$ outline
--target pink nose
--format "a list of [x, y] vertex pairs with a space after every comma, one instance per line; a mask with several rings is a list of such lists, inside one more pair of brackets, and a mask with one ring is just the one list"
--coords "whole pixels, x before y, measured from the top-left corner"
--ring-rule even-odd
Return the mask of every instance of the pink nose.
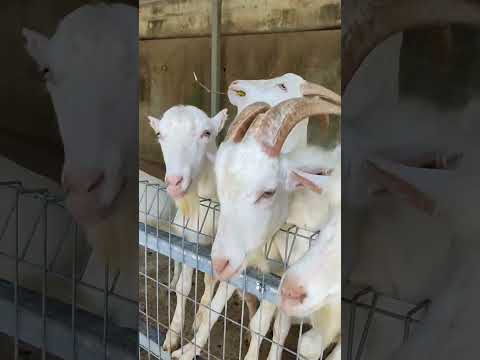
[[105, 180], [105, 174], [101, 171], [92, 171], [80, 170], [75, 172], [67, 170], [64, 170], [62, 177], [62, 183], [63, 187], [66, 192], [91, 192], [98, 188]]
[[213, 258], [212, 260], [213, 268], [215, 272], [215, 273], [218, 277], [223, 278], [225, 274], [226, 275], [229, 265], [229, 259], [225, 258]]
[[166, 182], [167, 186], [176, 187], [180, 186], [183, 180], [183, 176], [166, 176]]
[[287, 277], [284, 281], [281, 289], [282, 303], [285, 303], [291, 306], [298, 305], [302, 304], [304, 300], [307, 296], [307, 293], [303, 286], [299, 283], [298, 279], [291, 278]]

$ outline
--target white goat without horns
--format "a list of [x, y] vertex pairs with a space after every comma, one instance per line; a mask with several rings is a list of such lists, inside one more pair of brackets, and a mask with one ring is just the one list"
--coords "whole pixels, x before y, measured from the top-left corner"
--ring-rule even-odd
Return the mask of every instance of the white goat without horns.
[[[105, 284], [103, 275], [105, 264], [110, 264], [109, 285], [113, 283], [117, 270], [121, 270], [114, 292], [129, 301], [122, 301], [114, 296], [110, 297], [110, 319], [117, 324], [137, 329], [138, 299], [135, 295], [138, 283], [138, 261], [132, 261], [131, 254], [137, 251], [138, 224], [134, 220], [137, 212], [136, 197], [138, 162], [138, 125], [136, 121], [138, 110], [137, 98], [138, 76], [138, 36], [130, 30], [137, 26], [139, 9], [121, 4], [84, 5], [63, 18], [50, 38], [35, 31], [23, 29], [27, 50], [44, 77], [45, 85], [51, 97], [64, 147], [65, 159], [63, 166], [62, 185], [67, 193], [66, 206], [86, 233], [94, 250], [82, 280], [103, 290]], [[104, 309], [104, 294], [79, 286], [78, 305], [102, 316]], [[84, 145], [88, 138], [88, 146]]]
[[[337, 103], [340, 97], [329, 90], [315, 84], [309, 83], [299, 76], [294, 74], [289, 73], [278, 77], [266, 80], [236, 80], [229, 86], [228, 95], [232, 104], [236, 105], [239, 113], [247, 106], [256, 101], [262, 100], [269, 104], [274, 105], [284, 100], [301, 96], [308, 96], [312, 95], [326, 98], [330, 98]], [[221, 312], [226, 302], [234, 294], [234, 288], [226, 283], [221, 283], [212, 302], [212, 307], [214, 311], [209, 322], [205, 321], [199, 328], [194, 340], [196, 341], [196, 346], [192, 343], [183, 347], [182, 351], [178, 350], [173, 356], [178, 357], [182, 356], [183, 359], [190, 359], [201, 352], [201, 347], [205, 345], [208, 338], [208, 334], [218, 318], [217, 314]], [[292, 132], [288, 136], [286, 143], [282, 148], [282, 152], [290, 151], [297, 147], [301, 147], [305, 146], [307, 142], [306, 130], [308, 118], [296, 126]], [[256, 355], [256, 350], [249, 353]], [[269, 321], [267, 322], [267, 331], [269, 326]], [[258, 310], [256, 316], [258, 319], [259, 315]]]
[[[303, 318], [307, 317], [313, 328], [302, 336], [299, 343], [299, 352], [308, 359], [321, 358], [324, 347], [336, 341], [335, 348], [327, 359], [333, 359], [340, 355], [341, 309], [340, 291], [341, 285], [341, 180], [340, 145], [334, 152], [334, 161], [332, 174], [328, 176], [318, 176], [310, 177], [321, 189], [320, 197], [314, 196], [305, 203], [305, 208], [311, 211], [320, 210], [315, 228], [320, 230], [319, 237], [314, 242], [309, 250], [284, 273], [280, 286], [281, 310], [290, 317]], [[278, 312], [274, 328], [278, 328], [278, 323], [284, 315]], [[324, 210], [324, 215], [320, 212]], [[307, 174], [303, 175], [308, 178]]]
[[[198, 108], [191, 106], [178, 105], [167, 110], [161, 119], [149, 116], [150, 124], [155, 132], [162, 149], [166, 166], [166, 174], [167, 192], [175, 201], [179, 209], [171, 225], [166, 230], [178, 235], [193, 243], [198, 243], [202, 245], [211, 245], [215, 232], [214, 227], [215, 223], [213, 210], [199, 205], [200, 198], [216, 200], [216, 186], [213, 170], [212, 160], [217, 150], [215, 139], [223, 127], [227, 117], [226, 108], [211, 118]], [[185, 319], [185, 310], [186, 298], [191, 291], [193, 272], [192, 268], [186, 265], [180, 266], [176, 261], [175, 266], [175, 273], [170, 285], [175, 287], [177, 298], [177, 304], [163, 346], [163, 350], [171, 352], [178, 347]], [[193, 324], [194, 332], [202, 319], [208, 316], [206, 307], [212, 299], [217, 281], [205, 273], [204, 278], [205, 289]], [[256, 300], [253, 296], [247, 295], [246, 300], [250, 314], [253, 314], [256, 306]]]

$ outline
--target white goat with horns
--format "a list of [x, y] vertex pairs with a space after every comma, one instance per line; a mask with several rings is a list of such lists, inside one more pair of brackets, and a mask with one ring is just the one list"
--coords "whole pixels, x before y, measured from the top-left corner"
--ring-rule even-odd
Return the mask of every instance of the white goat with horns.
[[[278, 77], [266, 80], [237, 80], [231, 83], [228, 90], [228, 95], [231, 103], [237, 106], [239, 114], [247, 106], [256, 101], [261, 100], [273, 106], [284, 100], [302, 96], [317, 96], [330, 99], [334, 102], [340, 102], [339, 96], [327, 89], [315, 84], [306, 81], [298, 75], [289, 73]], [[201, 347], [206, 344], [210, 330], [218, 319], [218, 315], [222, 310], [226, 302], [234, 294], [234, 288], [226, 283], [221, 283], [212, 302], [212, 307], [214, 311], [211, 316], [210, 321], [204, 321], [198, 329], [194, 339], [195, 343], [188, 344], [173, 354], [174, 357], [181, 357], [184, 359], [190, 359], [201, 352]], [[288, 136], [286, 142], [288, 146], [283, 145], [282, 152], [290, 151], [297, 147], [304, 147], [307, 142], [306, 130], [308, 119], [305, 119], [299, 124], [295, 126], [293, 131]], [[251, 351], [250, 354], [256, 354], [256, 351]], [[267, 331], [269, 326], [269, 322], [267, 322]], [[302, 247], [308, 249], [308, 245]], [[235, 123], [238, 124], [238, 117]], [[237, 126], [232, 123], [232, 127]], [[257, 310], [257, 319], [259, 314]]]
[[[291, 154], [281, 154], [281, 149], [290, 131], [303, 119], [310, 116], [322, 114], [340, 114], [340, 105], [333, 98], [331, 102], [320, 99], [310, 99], [298, 98], [285, 101], [270, 109], [267, 104], [255, 103], [244, 109], [230, 129], [227, 139], [220, 147], [215, 167], [219, 198], [222, 209], [219, 221], [219, 226], [212, 250], [212, 259], [217, 276], [227, 280], [249, 266], [264, 266], [263, 245], [271, 239], [288, 217], [289, 194], [302, 184], [316, 191], [324, 182], [324, 176], [331, 173], [332, 164], [325, 168], [325, 161], [319, 169], [319, 159], [300, 156], [311, 154], [311, 149], [306, 148], [296, 150]], [[260, 335], [264, 335], [277, 307], [264, 301], [257, 312], [262, 314], [262, 324], [254, 318], [251, 323], [251, 328], [254, 332], [260, 325]], [[258, 342], [253, 345], [247, 354], [248, 359], [257, 355]], [[322, 174], [320, 184], [316, 184], [315, 174]], [[239, 228], [243, 228], [242, 238], [238, 238]], [[274, 348], [270, 356], [276, 356]]]

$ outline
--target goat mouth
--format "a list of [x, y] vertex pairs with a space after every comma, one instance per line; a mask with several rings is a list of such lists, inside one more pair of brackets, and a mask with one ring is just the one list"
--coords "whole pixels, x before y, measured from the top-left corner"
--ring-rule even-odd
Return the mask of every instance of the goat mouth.
[[241, 97], [245, 97], [246, 96], [246, 92], [243, 89], [235, 87], [229, 87], [228, 92], [233, 95]]

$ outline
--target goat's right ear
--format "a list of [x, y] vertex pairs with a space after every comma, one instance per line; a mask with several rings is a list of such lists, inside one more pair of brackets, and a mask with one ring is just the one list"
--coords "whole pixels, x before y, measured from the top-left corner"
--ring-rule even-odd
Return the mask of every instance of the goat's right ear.
[[152, 116], [147, 116], [151, 127], [156, 131], [158, 131], [159, 123], [160, 120]]
[[228, 117], [228, 109], [225, 108], [218, 113], [213, 117], [211, 118], [216, 134], [219, 134], [223, 128]]
[[[443, 173], [437, 171], [405, 166], [404, 165], [381, 159], [371, 158], [366, 161], [367, 170], [371, 179], [388, 190], [392, 194], [396, 195], [405, 200], [409, 205], [430, 215], [434, 214], [437, 207], [437, 203], [428, 191], [428, 183], [435, 184], [435, 181], [442, 180], [437, 177], [444, 177]], [[425, 174], [427, 180], [425, 182]]]
[[25, 46], [28, 53], [35, 61], [40, 69], [46, 66], [47, 62], [47, 56], [46, 56], [49, 40], [46, 36], [42, 34], [35, 31], [24, 28], [22, 30], [22, 35], [26, 40], [26, 44]]
[[326, 186], [330, 178], [330, 175], [321, 175], [296, 169], [292, 169], [288, 171], [287, 178], [286, 187], [289, 192], [293, 191], [299, 188], [306, 188], [317, 193], [321, 193]]

